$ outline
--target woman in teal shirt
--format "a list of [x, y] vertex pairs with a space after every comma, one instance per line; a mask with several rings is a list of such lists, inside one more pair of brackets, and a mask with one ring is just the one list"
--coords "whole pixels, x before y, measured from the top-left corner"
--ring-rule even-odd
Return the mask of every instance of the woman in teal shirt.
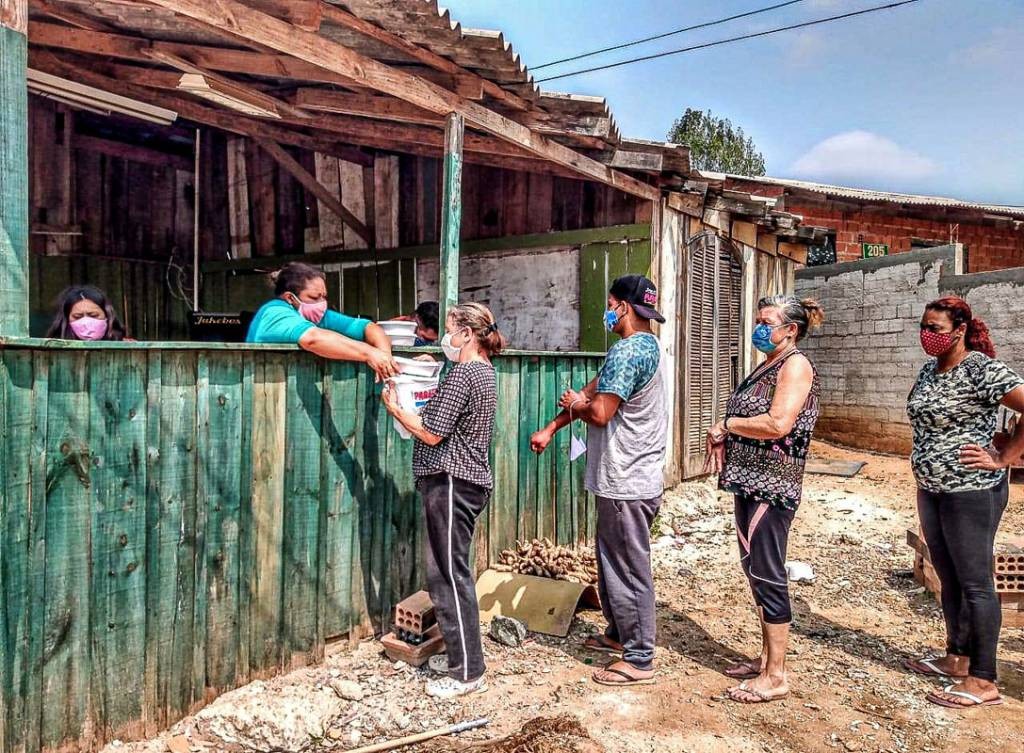
[[275, 298], [260, 307], [250, 325], [246, 341], [250, 343], [283, 343], [294, 344], [324, 358], [365, 363], [374, 371], [379, 381], [396, 375], [400, 371], [392, 356], [390, 340], [380, 326], [366, 319], [356, 318], [328, 309], [324, 271], [307, 264], [294, 262], [286, 265], [278, 273], [275, 280]]

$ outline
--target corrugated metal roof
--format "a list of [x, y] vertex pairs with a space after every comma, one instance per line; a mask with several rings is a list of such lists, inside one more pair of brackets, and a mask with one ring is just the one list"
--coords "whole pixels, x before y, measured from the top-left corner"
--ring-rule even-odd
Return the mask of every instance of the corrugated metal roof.
[[956, 198], [910, 194], [846, 187], [793, 179], [777, 178], [765, 176], [754, 177], [704, 171], [700, 174], [710, 179], [719, 180], [731, 179], [792, 188], [825, 195], [864, 201], [876, 201], [916, 206], [925, 206], [968, 209], [1015, 218], [1024, 219], [1024, 206], [988, 204], [961, 200]]

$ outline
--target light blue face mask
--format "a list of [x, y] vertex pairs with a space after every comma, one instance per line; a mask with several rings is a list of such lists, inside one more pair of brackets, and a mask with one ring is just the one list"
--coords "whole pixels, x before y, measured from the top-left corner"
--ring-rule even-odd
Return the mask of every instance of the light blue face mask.
[[773, 326], [766, 324], [759, 324], [754, 328], [751, 339], [754, 347], [762, 353], [769, 354], [775, 351], [778, 346], [771, 339], [774, 329], [783, 326], [789, 326], [789, 322]]
[[604, 311], [603, 318], [604, 325], [607, 331], [612, 332], [614, 328], [619, 322], [620, 318], [614, 308], [613, 309]]

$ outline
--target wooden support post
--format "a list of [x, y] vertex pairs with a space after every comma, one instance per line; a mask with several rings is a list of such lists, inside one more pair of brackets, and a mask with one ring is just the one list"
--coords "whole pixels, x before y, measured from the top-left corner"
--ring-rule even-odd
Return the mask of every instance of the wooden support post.
[[27, 139], [28, 125], [26, 80], [28, 0], [0, 0], [0, 336], [27, 336], [29, 303], [27, 278], [29, 197], [28, 192], [28, 154]]
[[448, 310], [458, 304], [459, 290], [459, 253], [462, 201], [461, 190], [463, 155], [464, 118], [459, 113], [450, 113], [446, 121], [445, 139], [443, 188], [441, 210], [440, 276], [439, 299], [440, 313], [439, 322], [442, 326], [446, 319]]

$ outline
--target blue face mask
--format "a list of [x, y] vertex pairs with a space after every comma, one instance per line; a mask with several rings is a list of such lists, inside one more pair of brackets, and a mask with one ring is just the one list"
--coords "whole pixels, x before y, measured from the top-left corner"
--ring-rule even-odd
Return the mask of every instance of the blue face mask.
[[759, 324], [754, 328], [751, 339], [754, 347], [762, 353], [769, 354], [773, 352], [777, 349], [778, 345], [771, 341], [772, 333], [776, 327], [789, 326], [785, 323], [775, 327], [765, 324]]
[[617, 313], [614, 309], [606, 310], [603, 315], [603, 319], [604, 325], [607, 331], [612, 332], [615, 326], [619, 323], [620, 319]]

